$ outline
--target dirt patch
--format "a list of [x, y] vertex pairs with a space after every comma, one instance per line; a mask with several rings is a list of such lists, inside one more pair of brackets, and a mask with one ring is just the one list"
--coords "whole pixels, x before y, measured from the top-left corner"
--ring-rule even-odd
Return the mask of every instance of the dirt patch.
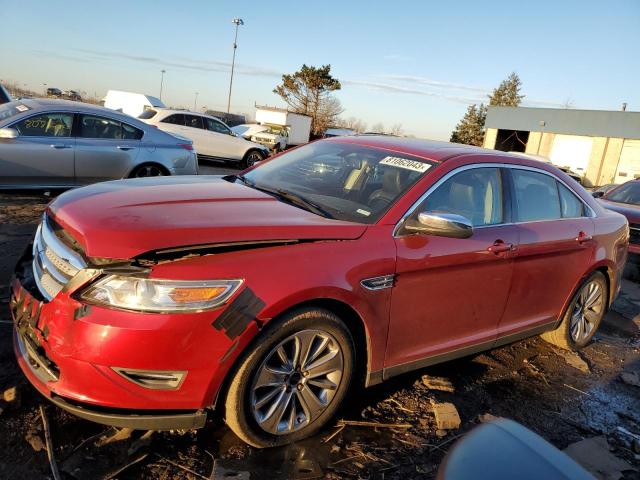
[[[39, 405], [46, 405], [56, 461], [65, 478], [117, 478], [121, 479], [216, 478], [367, 478], [404, 479], [433, 477], [445, 453], [458, 437], [479, 423], [495, 416], [515, 419], [562, 449], [591, 437], [604, 437], [615, 456], [638, 470], [640, 463], [629, 442], [625, 443], [618, 427], [634, 434], [640, 433], [640, 389], [633, 382], [640, 371], [640, 337], [637, 318], [640, 311], [640, 290], [636, 284], [626, 281], [618, 312], [610, 312], [593, 342], [567, 364], [567, 354], [536, 338], [468, 358], [404, 375], [367, 391], [354, 391], [339, 416], [348, 421], [327, 429], [319, 436], [289, 447], [264, 451], [252, 449], [237, 439], [218, 418], [212, 418], [204, 429], [195, 432], [169, 433], [122, 432], [75, 418], [49, 404], [26, 382], [14, 359], [8, 308], [8, 284], [16, 259], [29, 243], [49, 198], [41, 195], [14, 193], [0, 196], [0, 393], [15, 387], [19, 402], [4, 402], [0, 416], [0, 478], [51, 478], [47, 456], [37, 439], [44, 440]], [[460, 429], [439, 430], [433, 411], [433, 403], [452, 403], [460, 415]], [[622, 478], [637, 478], [637, 471], [622, 471]], [[380, 428], [371, 423], [387, 424]]]

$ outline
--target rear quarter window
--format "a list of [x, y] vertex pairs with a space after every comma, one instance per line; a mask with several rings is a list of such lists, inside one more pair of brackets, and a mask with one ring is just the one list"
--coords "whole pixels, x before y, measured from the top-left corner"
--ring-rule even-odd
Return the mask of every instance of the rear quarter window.
[[156, 116], [157, 112], [156, 110], [151, 109], [147, 109], [141, 113], [138, 117], [139, 119], [146, 120], [151, 119]]

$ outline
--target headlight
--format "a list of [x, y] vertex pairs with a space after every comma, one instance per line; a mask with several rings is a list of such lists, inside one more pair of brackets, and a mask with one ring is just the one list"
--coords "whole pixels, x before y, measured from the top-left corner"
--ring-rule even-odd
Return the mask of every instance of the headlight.
[[242, 280], [181, 281], [157, 279], [150, 279], [113, 275], [109, 275], [86, 288], [79, 297], [88, 303], [132, 310], [151, 312], [194, 312], [213, 308], [223, 304], [235, 293], [242, 284]]

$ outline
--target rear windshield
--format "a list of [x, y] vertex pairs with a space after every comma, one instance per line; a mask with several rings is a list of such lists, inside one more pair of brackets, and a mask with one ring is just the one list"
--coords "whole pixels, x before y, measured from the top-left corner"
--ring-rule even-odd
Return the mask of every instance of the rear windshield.
[[13, 102], [1, 105], [0, 106], [0, 121], [6, 120], [10, 118], [18, 115], [27, 111], [31, 110], [29, 107], [20, 103]]
[[144, 120], [153, 118], [157, 113], [157, 111], [149, 108], [149, 109], [144, 110], [138, 117], [139, 119], [143, 119]]

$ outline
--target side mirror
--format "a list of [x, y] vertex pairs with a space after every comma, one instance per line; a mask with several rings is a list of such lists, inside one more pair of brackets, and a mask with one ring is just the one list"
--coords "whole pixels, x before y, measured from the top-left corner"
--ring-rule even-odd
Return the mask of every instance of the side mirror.
[[425, 212], [421, 212], [418, 216], [417, 221], [413, 220], [408, 220], [404, 226], [404, 230], [413, 233], [417, 233], [461, 239], [468, 238], [473, 234], [473, 226], [470, 220], [461, 215], [455, 214]]
[[603, 197], [605, 192], [601, 191], [595, 191], [590, 194], [595, 198], [599, 198]]
[[5, 127], [7, 128], [1, 128], [0, 131], [0, 138], [7, 139], [13, 139], [18, 138], [19, 134], [17, 130], [13, 128]]

